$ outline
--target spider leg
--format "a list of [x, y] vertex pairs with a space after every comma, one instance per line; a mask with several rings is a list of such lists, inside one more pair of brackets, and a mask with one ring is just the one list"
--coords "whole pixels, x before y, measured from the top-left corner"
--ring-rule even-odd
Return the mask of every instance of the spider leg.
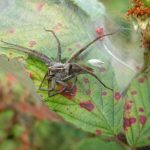
[[70, 88], [72, 92], [72, 89], [76, 86], [77, 80], [77, 76], [75, 76], [75, 79], [73, 83], [71, 88]]
[[113, 89], [104, 84], [98, 77], [96, 74], [84, 67], [79, 65], [80, 64], [73, 64], [75, 65], [87, 73], [94, 77], [106, 88], [112, 91], [113, 91]]
[[22, 46], [15, 44], [9, 43], [2, 40], [0, 42], [4, 43], [4, 44], [8, 46], [4, 47], [6, 46], [1, 46], [1, 48], [11, 49], [9, 48], [16, 50], [21, 51], [29, 55], [37, 58], [48, 64], [51, 64], [52, 63], [52, 59], [51, 59], [45, 55], [39, 52], [37, 51], [39, 50], [32, 49]]
[[50, 78], [47, 79], [48, 81], [48, 88], [42, 88], [43, 84], [46, 79], [48, 76], [48, 72], [47, 72], [41, 82], [38, 89], [41, 91], [47, 91], [48, 92], [48, 96], [50, 96], [50, 92], [53, 91], [54, 91], [55, 87], [55, 85], [56, 83], [54, 78], [51, 79], [51, 87], [50, 84]]
[[58, 91], [57, 91], [54, 93], [50, 95], [50, 97], [54, 96], [63, 92], [67, 89], [67, 84], [62, 81], [56, 81], [56, 83], [58, 83], [64, 87], [60, 90]]
[[46, 72], [46, 73], [40, 84], [38, 89], [41, 91], [48, 91], [48, 89], [42, 88], [42, 86], [48, 74], [48, 72]]
[[45, 29], [45, 31], [50, 32], [52, 33], [56, 40], [58, 45], [58, 51], [57, 58], [58, 62], [61, 62], [61, 44], [59, 38], [58, 38], [53, 30], [49, 30]]
[[75, 79], [71, 87], [72, 88], [67, 89], [67, 92], [71, 92], [76, 83], [77, 79], [76, 75], [74, 74], [72, 74], [68, 76], [61, 81], [65, 81], [64, 82], [69, 80], [73, 78], [74, 76], [75, 78]]
[[67, 81], [71, 79], [76, 75], [72, 74], [70, 75], [69, 75], [62, 80], [63, 81]]
[[[109, 33], [107, 34], [106, 34], [99, 36], [92, 41], [87, 44], [87, 45], [80, 49], [71, 56], [67, 61], [68, 63], [71, 62], [73, 62], [71, 61], [78, 57], [81, 53], [93, 44], [100, 39], [106, 36], [113, 35], [113, 33]], [[115, 33], [115, 32], [114, 31], [114, 33]]]
[[55, 90], [56, 83], [56, 79], [54, 78], [52, 78], [51, 83], [50, 85], [50, 80], [48, 80], [48, 96], [50, 97], [54, 95], [50, 93]]
[[75, 76], [75, 81], [74, 79], [73, 83], [69, 89], [66, 89], [68, 90], [66, 91], [71, 93], [73, 89], [76, 85], [77, 80], [77, 76]]

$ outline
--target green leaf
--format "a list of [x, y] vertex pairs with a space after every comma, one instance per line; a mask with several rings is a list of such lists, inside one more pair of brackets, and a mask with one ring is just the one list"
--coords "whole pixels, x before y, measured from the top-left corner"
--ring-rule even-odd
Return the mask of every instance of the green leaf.
[[89, 16], [90, 16], [92, 20], [95, 20], [99, 18], [100, 17], [105, 14], [105, 8], [103, 4], [99, 2], [98, 4], [98, 0], [91, 0], [93, 1], [89, 0], [81, 0], [83, 1], [79, 0], [70, 0], [70, 1], [85, 13]]
[[78, 150], [105, 150], [103, 149], [107, 150], [111, 150], [109, 149], [114, 150], [125, 150], [125, 149], [116, 143], [112, 142], [107, 142], [101, 141], [101, 140], [97, 138], [92, 138], [94, 139], [87, 139], [83, 140], [78, 144], [77, 149]]
[[17, 147], [15, 142], [14, 142], [10, 140], [7, 140], [3, 142], [0, 144], [0, 149], [3, 150], [16, 150]]
[[34, 85], [32, 81], [29, 78], [27, 73], [24, 68], [22, 63], [17, 63], [19, 62], [17, 58], [16, 58], [9, 60], [8, 57], [0, 55], [0, 69], [1, 67], [0, 74], [0, 79], [1, 83], [5, 85], [5, 82], [12, 82], [16, 84], [13, 84], [13, 91], [16, 95], [20, 96], [18, 98], [18, 100], [21, 95], [22, 94], [26, 91], [26, 92], [29, 91], [33, 94], [31, 94], [32, 100], [30, 101], [36, 101], [34, 102], [39, 103], [41, 100], [40, 96], [37, 93], [36, 95], [36, 90]]
[[141, 73], [140, 75], [133, 80], [127, 93], [125, 108], [124, 123], [124, 128], [126, 136], [127, 139], [129, 144], [134, 147], [139, 147], [147, 145], [150, 143], [150, 126], [149, 128], [150, 120], [150, 115], [149, 117], [150, 111], [149, 107], [150, 105], [150, 93], [149, 89], [150, 85], [150, 73]]
[[[52, 59], [56, 59], [57, 55], [57, 44], [53, 36], [44, 30], [44, 28], [54, 30], [61, 41], [63, 62], [69, 58], [76, 51], [91, 41], [96, 38], [96, 26], [103, 26], [103, 18], [98, 17], [102, 22], [98, 23], [93, 17], [86, 16], [85, 13], [94, 14], [94, 11], [104, 13], [99, 2], [95, 1], [91, 1], [87, 4], [89, 9], [91, 3], [91, 11], [84, 6], [82, 2], [78, 1], [74, 1], [78, 8], [79, 9], [75, 9], [68, 7], [59, 1], [42, 1], [39, 3], [36, 1], [23, 1], [15, 0], [14, 4], [8, 3], [8, 7], [3, 8], [1, 20], [3, 22], [0, 26], [1, 31], [0, 36], [3, 40], [11, 43], [18, 44], [25, 47], [37, 50]], [[89, 59], [98, 59], [105, 62], [101, 68], [93, 68], [98, 77], [109, 87], [115, 89], [114, 93], [101, 85], [95, 78], [87, 74], [78, 76], [77, 84], [72, 93], [63, 93], [53, 97], [48, 97], [46, 92], [41, 92], [37, 90], [42, 96], [48, 106], [62, 116], [66, 120], [72, 123], [86, 131], [105, 136], [113, 136], [118, 134], [122, 126], [123, 107], [123, 103], [120, 92], [117, 88], [116, 78], [114, 74], [114, 68], [111, 64], [111, 58], [106, 51], [103, 43], [99, 41], [94, 44], [75, 61], [79, 64], [87, 65], [88, 67], [92, 68], [88, 62]], [[21, 56], [28, 72], [29, 72], [38, 90], [38, 88], [47, 70], [47, 66], [39, 60], [10, 48], [6, 49], [0, 47], [0, 52], [6, 54], [11, 58]], [[71, 84], [74, 81], [71, 81], [67, 84]], [[9, 20], [4, 23], [3, 20]], [[3, 42], [2, 46], [6, 46]], [[46, 82], [44, 86], [47, 86]]]
[[150, 0], [143, 0], [143, 1], [145, 5], [145, 6], [150, 7]]

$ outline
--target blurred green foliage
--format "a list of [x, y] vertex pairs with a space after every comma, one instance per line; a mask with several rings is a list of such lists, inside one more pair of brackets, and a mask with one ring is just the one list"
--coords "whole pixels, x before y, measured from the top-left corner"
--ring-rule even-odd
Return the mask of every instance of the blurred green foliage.
[[[23, 66], [19, 63], [17, 59], [8, 60], [8, 58], [0, 55], [0, 69], [1, 67], [0, 74], [0, 150], [69, 150], [74, 149], [78, 141], [87, 136], [87, 134], [62, 121], [57, 115], [49, 110], [46, 106], [41, 103], [40, 98], [35, 92], [34, 88], [33, 83], [29, 80], [28, 75], [24, 70]], [[54, 121], [59, 121], [59, 124], [52, 122]]]
[[114, 15], [118, 14], [120, 16], [126, 13], [128, 9], [130, 6], [129, 0], [112, 0], [114, 1], [110, 0], [98, 0], [101, 2], [105, 5], [107, 12], [108, 13], [110, 13], [110, 15]]
[[114, 150], [125, 150], [125, 149], [121, 147], [118, 143], [102, 141], [98, 138], [88, 138], [90, 139], [85, 139], [81, 141], [77, 148], [79, 150], [111, 150], [109, 149]]
[[150, 7], [150, 0], [143, 0], [143, 1], [145, 5], [146, 6]]

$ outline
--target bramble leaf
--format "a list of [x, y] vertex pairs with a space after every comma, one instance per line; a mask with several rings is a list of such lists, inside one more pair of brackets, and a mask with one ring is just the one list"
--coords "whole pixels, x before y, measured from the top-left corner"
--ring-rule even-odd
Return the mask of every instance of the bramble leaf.
[[[30, 0], [22, 1], [16, 0], [13, 4], [8, 0], [8, 4], [3, 8], [0, 21], [3, 22], [0, 26], [0, 36], [4, 41], [20, 45], [32, 49], [34, 49], [44, 54], [53, 60], [57, 58], [57, 43], [52, 35], [44, 30], [44, 28], [54, 30], [61, 42], [62, 50], [62, 61], [64, 62], [76, 51], [87, 44], [98, 36], [96, 32], [97, 26], [104, 27], [103, 18], [102, 18], [100, 23], [95, 20], [92, 20], [91, 16], [84, 12], [84, 7], [81, 12], [78, 1], [76, 1], [76, 8], [72, 4], [69, 8], [67, 4], [60, 1], [52, 1], [54, 0], [46, 1], [42, 0], [40, 4], [35, 1], [28, 1]], [[83, 129], [83, 130], [107, 137], [117, 135], [122, 127], [123, 105], [121, 94], [117, 87], [116, 78], [114, 74], [114, 69], [111, 63], [111, 58], [105, 50], [103, 40], [108, 38], [107, 36], [90, 47], [74, 61], [79, 64], [86, 65], [94, 70], [96, 74], [106, 85], [114, 90], [114, 92], [106, 88], [93, 77], [87, 74], [77, 76], [78, 77], [76, 86], [72, 90], [72, 92], [65, 92], [53, 97], [48, 97], [47, 92], [42, 92], [37, 90], [43, 97], [44, 100], [48, 106], [59, 114], [66, 120], [74, 124], [78, 127]], [[11, 48], [4, 48], [8, 45], [1, 43], [2, 48], [0, 48], [0, 52], [6, 54], [11, 58], [21, 56], [20, 61], [24, 62], [26, 68], [29, 75], [33, 80], [38, 90], [38, 88], [47, 70], [47, 66], [41, 61], [33, 57]], [[104, 62], [102, 66], [94, 69], [87, 61], [91, 59], [97, 59]], [[98, 11], [102, 10], [99, 2], [95, 1], [96, 10]], [[68, 87], [72, 87], [73, 79], [68, 82]], [[61, 89], [63, 87], [59, 86], [57, 88]], [[46, 81], [44, 86], [47, 87]], [[2, 21], [7, 20], [7, 23]]]
[[150, 142], [150, 125], [149, 127], [150, 121], [150, 115], [149, 117], [150, 111], [149, 107], [150, 105], [150, 88], [149, 90], [150, 84], [150, 74], [148, 73], [142, 73], [136, 77], [132, 82], [127, 93], [125, 106], [124, 107], [125, 114], [124, 115], [124, 130], [129, 144], [134, 147], [140, 147], [148, 145]]
[[78, 145], [77, 148], [77, 150], [101, 150], [105, 149], [106, 150], [111, 150], [109, 149], [114, 150], [125, 150], [125, 149], [113, 142], [106, 142], [102, 141], [99, 139], [98, 138], [92, 139], [89, 138], [89, 139], [82, 140]]

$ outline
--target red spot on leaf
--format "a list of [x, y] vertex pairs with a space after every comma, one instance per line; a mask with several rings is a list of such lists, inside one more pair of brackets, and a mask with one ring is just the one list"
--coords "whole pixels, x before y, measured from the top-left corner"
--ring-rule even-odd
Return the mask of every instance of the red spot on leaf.
[[72, 51], [72, 48], [68, 48], [68, 51]]
[[147, 119], [147, 117], [143, 115], [140, 115], [139, 118], [140, 123], [143, 125], [146, 123]]
[[124, 130], [127, 131], [128, 127], [132, 126], [131, 125], [130, 122], [128, 118], [124, 118], [123, 127], [124, 125]]
[[89, 111], [92, 111], [95, 107], [93, 103], [91, 102], [93, 101], [88, 100], [90, 101], [85, 101], [80, 103], [80, 107], [85, 109]]
[[81, 48], [81, 44], [79, 43], [78, 42], [75, 46], [78, 48]]
[[135, 96], [136, 94], [137, 96], [137, 92], [138, 91], [135, 90], [131, 91], [131, 95]]
[[140, 107], [139, 110], [139, 112], [144, 112], [144, 108], [142, 107]]
[[22, 111], [23, 113], [24, 111], [24, 113], [28, 111], [28, 107], [27, 103], [23, 101], [21, 104], [21, 107], [20, 107]]
[[126, 132], [128, 128], [132, 126], [132, 125], [136, 123], [136, 118], [132, 117], [128, 118], [124, 118], [124, 129]]
[[22, 141], [24, 146], [27, 147], [28, 150], [30, 143], [29, 137], [29, 133], [26, 131], [22, 133], [24, 134], [21, 135], [21, 141]]
[[58, 22], [57, 25], [58, 27], [62, 27], [64, 25], [60, 22]]
[[60, 23], [59, 23], [55, 24], [55, 26], [53, 28], [53, 29], [55, 32], [59, 32], [62, 28], [62, 24]]
[[142, 67], [141, 69], [141, 66], [136, 66], [136, 70], [138, 71], [141, 71]]
[[[61, 29], [63, 25], [63, 24], [59, 22], [60, 23], [55, 24], [55, 27], [54, 25], [53, 29], [55, 32], [59, 32]], [[68, 50], [70, 50], [69, 48]]]
[[29, 47], [31, 47], [31, 48], [35, 46], [37, 44], [35, 40], [31, 40], [30, 42], [29, 40]]
[[[73, 84], [68, 83], [68, 86], [66, 90], [60, 94], [62, 94], [62, 95], [66, 97], [66, 98], [70, 100], [73, 99], [77, 92], [77, 87], [75, 86], [72, 88], [72, 85]], [[67, 89], [69, 89], [70, 90], [71, 87], [72, 89], [73, 90], [69, 91]], [[63, 87], [62, 86], [62, 88], [63, 88]]]
[[89, 88], [87, 91], [86, 89], [86, 93], [89, 97], [91, 94], [91, 90]]
[[106, 96], [108, 93], [105, 91], [103, 91], [102, 94], [102, 96]]
[[115, 100], [119, 101], [121, 98], [121, 93], [119, 92], [115, 92], [114, 95]]
[[83, 78], [83, 82], [87, 84], [88, 82], [89, 84], [89, 79], [87, 78]]
[[[6, 104], [1, 102], [0, 105], [0, 110], [1, 112], [4, 108], [5, 110]], [[1, 94], [1, 93], [0, 92], [0, 94]]]
[[133, 117], [129, 118], [129, 120], [131, 125], [135, 123], [136, 123], [136, 118]]
[[124, 107], [125, 111], [129, 111], [132, 107], [132, 103], [129, 101], [126, 102]]
[[96, 136], [97, 135], [101, 135], [102, 133], [102, 131], [98, 129], [95, 131]]
[[9, 29], [8, 28], [7, 33], [13, 34], [14, 32], [15, 34], [15, 29], [11, 29], [13, 28]]
[[145, 79], [141, 77], [141, 78], [138, 79], [139, 84], [140, 83], [144, 83]]
[[16, 79], [14, 75], [12, 74], [8, 74], [7, 77], [7, 81], [12, 84], [14, 84], [16, 81]]
[[96, 32], [99, 36], [103, 36], [104, 34], [104, 29], [102, 27], [98, 27], [97, 29], [96, 27]]
[[33, 76], [32, 72], [29, 72], [28, 74], [31, 79], [33, 78]]
[[44, 4], [43, 3], [39, 3], [36, 5], [36, 9], [39, 11], [42, 11], [44, 7]]
[[104, 67], [102, 67], [98, 70], [102, 73], [106, 72], [106, 68]]
[[148, 76], [146, 74], [144, 77], [145, 80], [148, 80]]
[[119, 141], [126, 141], [126, 138], [124, 134], [123, 133], [119, 133], [116, 137]]

